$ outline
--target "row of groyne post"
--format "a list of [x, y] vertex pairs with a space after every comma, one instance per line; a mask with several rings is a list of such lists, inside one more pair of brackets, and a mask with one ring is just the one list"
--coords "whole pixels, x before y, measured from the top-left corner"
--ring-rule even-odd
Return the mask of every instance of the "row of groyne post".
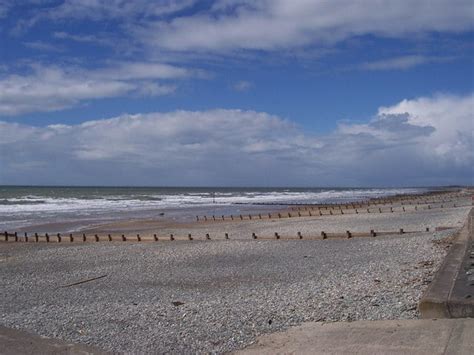
[[375, 207], [369, 203], [365, 204], [360, 203], [316, 205], [308, 205], [298, 206], [290, 205], [289, 211], [284, 211], [268, 213], [229, 215], [209, 215], [195, 216], [196, 222], [219, 221], [234, 221], [272, 219], [276, 219], [300, 217], [318, 217], [349, 214], [398, 213], [429, 210], [436, 209], [453, 208], [471, 206], [473, 202], [467, 203], [461, 203], [457, 200], [445, 200], [438, 202], [433, 202], [425, 204], [413, 204], [413, 203], [397, 206], [393, 206]]
[[[179, 235], [170, 234], [166, 235], [156, 233], [143, 235], [141, 234], [128, 235], [124, 234], [115, 235], [109, 234], [101, 235], [97, 234], [75, 233], [64, 234], [58, 233], [54, 234], [44, 233], [21, 233], [4, 231], [2, 240], [3, 242], [32, 243], [61, 243], [114, 242], [149, 242], [185, 240], [231, 240], [230, 233], [224, 233], [221, 235], [212, 235], [206, 232], [203, 236], [190, 233]], [[288, 235], [280, 235], [279, 232], [275, 232], [271, 235], [260, 235], [254, 232], [246, 238], [239, 234], [238, 237], [232, 239], [239, 240], [258, 239], [265, 240], [269, 240], [273, 239], [277, 240], [284, 239], [289, 240], [341, 238], [366, 237], [373, 237], [385, 235], [408, 234], [424, 232], [429, 232], [431, 228], [427, 227], [423, 230], [408, 230], [401, 228], [396, 231], [376, 231], [372, 229], [368, 232], [355, 232], [348, 230], [341, 232], [328, 232], [322, 231], [317, 234], [310, 234], [306, 235], [298, 231], [294, 236]]]

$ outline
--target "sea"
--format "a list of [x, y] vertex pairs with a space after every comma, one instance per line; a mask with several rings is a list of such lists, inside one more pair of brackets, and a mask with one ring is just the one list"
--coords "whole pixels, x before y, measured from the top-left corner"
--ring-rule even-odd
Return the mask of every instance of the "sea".
[[97, 187], [23, 186], [0, 186], [0, 230], [45, 231], [53, 225], [61, 225], [61, 231], [68, 232], [79, 231], [105, 223], [123, 220], [139, 219], [166, 219], [178, 222], [188, 222], [194, 220], [199, 215], [223, 215], [253, 213], [263, 213], [285, 208], [292, 204], [336, 203], [358, 201], [376, 197], [389, 196], [399, 194], [414, 194], [428, 192], [430, 188], [268, 188], [178, 187]]

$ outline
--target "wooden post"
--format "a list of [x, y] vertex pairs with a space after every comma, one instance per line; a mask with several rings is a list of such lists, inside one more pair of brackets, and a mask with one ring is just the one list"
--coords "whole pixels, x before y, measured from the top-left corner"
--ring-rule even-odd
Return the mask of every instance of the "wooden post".
[[404, 213], [406, 210], [404, 206], [402, 208]]
[[243, 221], [243, 216], [241, 215], [239, 215], [241, 221], [242, 219]]
[[278, 214], [278, 218], [281, 218], [281, 214], [279, 212]]
[[382, 211], [380, 207], [379, 209], [379, 213], [382, 213]]
[[393, 207], [390, 207], [390, 212], [393, 213]]
[[60, 233], [57, 233], [57, 240], [59, 244], [61, 241], [61, 237]]
[[189, 232], [188, 236], [188, 240], [193, 240], [192, 236]]
[[307, 211], [309, 212], [309, 216], [311, 217], [312, 216], [311, 211], [312, 210]]
[[370, 234], [372, 237], [376, 237], [376, 232], [372, 229], [371, 231], [370, 229]]
[[346, 232], [348, 240], [350, 238], [352, 238], [352, 235], [350, 231], [348, 229]]
[[157, 236], [157, 234], [153, 234], [154, 241], [158, 241], [159, 240]]
[[196, 216], [196, 221], [199, 221], [199, 216]]
[[14, 232], [15, 243], [16, 242], [18, 242], [18, 236], [17, 232]]
[[430, 228], [428, 227], [426, 227], [426, 232], [429, 232], [430, 230]]
[[214, 221], [216, 220], [215, 215], [212, 216]]
[[172, 235], [174, 234], [170, 234], [170, 240], [173, 241], [175, 240], [174, 236]]
[[229, 239], [229, 237], [228, 233], [225, 233], [225, 239]]
[[327, 234], [323, 231], [322, 230], [321, 235], [323, 239], [327, 239]]
[[25, 242], [28, 242], [28, 235], [26, 231], [24, 234]]
[[331, 209], [330, 211], [329, 209], [330, 215], [333, 215], [333, 213]]
[[37, 233], [35, 233], [35, 242], [38, 243], [39, 241], [39, 237]]
[[399, 233], [402, 234], [404, 234], [404, 229], [402, 228], [401, 227]]
[[86, 236], [87, 235], [83, 234], [83, 242], [86, 242]]
[[50, 241], [48, 233], [45, 233], [46, 241], [48, 244]]
[[252, 217], [249, 213], [249, 220], [252, 220]]
[[204, 216], [205, 221], [207, 221], [207, 216]]
[[276, 231], [274, 234], [276, 239], [280, 239], [280, 237], [278, 233]]
[[8, 233], [7, 231], [4, 232], [5, 242], [8, 242], [9, 238]]
[[223, 221], [225, 220], [225, 216], [223, 215], [221, 216]]
[[262, 219], [262, 217], [260, 213], [259, 215], [258, 213], [259, 219]]
[[293, 217], [290, 215], [292, 214], [288, 212], [288, 218], [289, 218]]
[[359, 213], [357, 207], [355, 210], [356, 215], [357, 214]]
[[252, 233], [252, 237], [253, 239], [257, 239], [257, 235], [254, 233]]
[[272, 218], [270, 212], [268, 215], [269, 219], [271, 219]]
[[95, 234], [94, 238], [95, 236], [95, 242], [99, 242], [99, 238], [97, 234]]
[[301, 233], [302, 232], [297, 232], [297, 235], [299, 239], [303, 239], [303, 237]]
[[206, 233], [206, 238], [207, 240], [211, 240], [209, 233]]
[[231, 216], [231, 220], [234, 220], [234, 218], [232, 214]]
[[74, 240], [72, 233], [70, 233], [69, 236], [70, 242], [73, 242]]
[[323, 211], [319, 210], [319, 216], [322, 216], [322, 212]]
[[112, 240], [112, 238], [111, 234], [108, 234], [108, 239], [111, 243]]

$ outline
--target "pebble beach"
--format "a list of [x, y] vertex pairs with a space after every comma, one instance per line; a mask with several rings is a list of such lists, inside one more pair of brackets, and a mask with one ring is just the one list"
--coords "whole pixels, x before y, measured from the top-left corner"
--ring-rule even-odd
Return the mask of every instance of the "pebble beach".
[[[0, 244], [0, 266], [2, 274], [1, 305], [2, 325], [29, 331], [42, 335], [95, 346], [111, 352], [132, 353], [228, 353], [252, 344], [259, 335], [282, 330], [309, 321], [325, 322], [388, 319], [410, 319], [418, 317], [417, 303], [442, 262], [454, 233], [462, 226], [471, 206], [401, 213], [329, 216], [322, 218], [299, 218], [275, 220], [200, 224], [168, 227], [162, 233], [184, 234], [191, 230], [195, 236], [231, 234], [230, 241], [222, 238], [167, 241], [154, 243], [122, 242], [76, 244], [10, 243]], [[370, 237], [288, 240], [284, 236], [294, 236], [298, 230], [304, 235], [318, 234], [320, 230], [335, 231], [396, 230], [400, 228], [417, 232]], [[277, 230], [283, 237], [279, 240], [252, 240], [251, 233], [270, 236]], [[112, 226], [103, 226], [100, 230], [110, 230]], [[149, 224], [141, 230], [152, 230]]]

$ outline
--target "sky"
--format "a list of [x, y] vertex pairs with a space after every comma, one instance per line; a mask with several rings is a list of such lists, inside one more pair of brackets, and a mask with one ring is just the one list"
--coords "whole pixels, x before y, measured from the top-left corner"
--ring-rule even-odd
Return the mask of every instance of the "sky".
[[474, 179], [474, 3], [470, 0], [251, 0], [0, 0], [0, 184], [33, 185], [259, 186], [333, 187], [473, 185]]

